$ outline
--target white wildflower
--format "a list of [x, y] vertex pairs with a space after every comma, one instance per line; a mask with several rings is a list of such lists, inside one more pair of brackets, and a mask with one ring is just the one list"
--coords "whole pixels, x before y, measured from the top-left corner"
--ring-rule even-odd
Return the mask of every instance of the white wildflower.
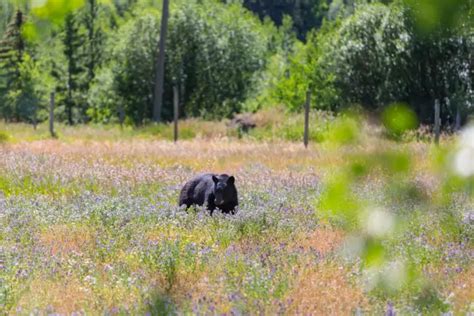
[[407, 273], [405, 264], [400, 261], [389, 262], [386, 266], [384, 276], [386, 285], [392, 289], [397, 290], [401, 288], [405, 282], [407, 277]]
[[474, 124], [468, 127], [461, 133], [459, 143], [459, 148], [454, 158], [454, 169], [457, 174], [462, 177], [466, 177], [474, 176]]
[[368, 210], [364, 215], [362, 219], [363, 221], [363, 226], [365, 226], [366, 232], [370, 235], [376, 237], [381, 237], [385, 236], [389, 234], [393, 231], [395, 220], [394, 216], [390, 213], [382, 208], [374, 208]]

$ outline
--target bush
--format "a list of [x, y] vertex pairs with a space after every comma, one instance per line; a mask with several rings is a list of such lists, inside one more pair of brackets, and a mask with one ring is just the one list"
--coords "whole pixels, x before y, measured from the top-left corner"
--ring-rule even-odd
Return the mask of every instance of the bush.
[[314, 106], [321, 109], [337, 110], [358, 104], [369, 110], [378, 112], [386, 106], [398, 102], [408, 103], [415, 112], [422, 123], [432, 122], [434, 100], [438, 99], [442, 103], [441, 117], [445, 124], [454, 123], [454, 119], [458, 114], [463, 121], [473, 110], [474, 93], [472, 88], [473, 72], [469, 53], [474, 47], [474, 41], [467, 28], [451, 30], [434, 34], [420, 34], [415, 26], [415, 19], [409, 7], [397, 2], [388, 5], [376, 3], [357, 6], [353, 15], [330, 22], [326, 22], [318, 33], [311, 35], [307, 46], [296, 52], [290, 60], [289, 70], [290, 76], [281, 79], [274, 92], [279, 96], [279, 101], [291, 109], [299, 109], [306, 88], [309, 87], [313, 93]]
[[[201, 116], [207, 118], [215, 118], [228, 117], [239, 111], [248, 94], [253, 88], [255, 74], [264, 67], [268, 46], [269, 37], [261, 23], [239, 5], [231, 5], [199, 3], [194, 1], [185, 3], [172, 11], [169, 22], [168, 45], [166, 55], [164, 103], [162, 117], [166, 120], [171, 120], [173, 111], [173, 84], [180, 87], [181, 116], [188, 117]], [[155, 65], [160, 26], [158, 12], [148, 11], [137, 12], [138, 18], [130, 21], [121, 27], [109, 43], [112, 62], [98, 76], [89, 97], [91, 103], [95, 104], [102, 114], [94, 118], [103, 120], [102, 115], [108, 116], [118, 113], [121, 105], [125, 113], [136, 124], [144, 123], [151, 118], [154, 87], [156, 70]], [[112, 69], [112, 79], [108, 74]]]
[[7, 132], [3, 131], [0, 131], [0, 144], [3, 143], [7, 142], [10, 138], [10, 136]]

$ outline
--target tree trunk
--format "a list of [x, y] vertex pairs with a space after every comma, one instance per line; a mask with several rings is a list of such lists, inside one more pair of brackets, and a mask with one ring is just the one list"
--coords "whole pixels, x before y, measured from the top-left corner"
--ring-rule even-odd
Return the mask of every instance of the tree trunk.
[[123, 105], [120, 105], [119, 110], [119, 121], [121, 129], [123, 129], [123, 127], [125, 119], [125, 111]]
[[456, 112], [455, 125], [455, 131], [458, 132], [461, 128], [461, 115], [459, 107], [459, 104], [456, 108]]
[[173, 88], [173, 93], [174, 99], [173, 97], [174, 105], [174, 142], [176, 143], [178, 140], [178, 129], [179, 109], [179, 89], [177, 85], [176, 84]]
[[89, 14], [88, 29], [89, 51], [89, 57], [90, 59], [88, 65], [88, 72], [89, 84], [94, 79], [95, 73], [95, 28], [95, 22], [97, 15], [96, 0], [89, 0]]
[[305, 110], [304, 131], [304, 144], [305, 148], [307, 148], [309, 141], [309, 114], [311, 98], [311, 93], [309, 89], [306, 94]]
[[438, 99], [436, 99], [435, 102], [435, 116], [434, 120], [435, 126], [434, 125], [435, 139], [435, 144], [437, 145], [439, 144], [440, 134], [441, 125], [440, 112], [440, 103]]
[[162, 14], [160, 35], [159, 48], [159, 53], [157, 67], [157, 73], [156, 78], [154, 98], [153, 115], [153, 119], [156, 123], [161, 121], [161, 113], [163, 97], [164, 81], [165, 52], [166, 44], [166, 38], [168, 25], [169, 9], [169, 0], [163, 0], [163, 7]]
[[52, 138], [55, 138], [56, 136], [54, 129], [54, 115], [55, 97], [55, 93], [51, 91], [50, 98], [49, 119], [49, 128], [50, 134]]

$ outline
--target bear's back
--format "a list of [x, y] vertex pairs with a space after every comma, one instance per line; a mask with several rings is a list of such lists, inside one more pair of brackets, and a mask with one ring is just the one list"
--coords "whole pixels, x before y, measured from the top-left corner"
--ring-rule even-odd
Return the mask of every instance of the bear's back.
[[198, 175], [187, 182], [183, 187], [180, 193], [179, 200], [179, 206], [184, 205], [190, 206], [194, 204], [203, 205], [205, 201], [205, 195], [207, 190], [209, 190], [209, 186], [213, 186], [212, 176], [215, 174], [209, 173]]

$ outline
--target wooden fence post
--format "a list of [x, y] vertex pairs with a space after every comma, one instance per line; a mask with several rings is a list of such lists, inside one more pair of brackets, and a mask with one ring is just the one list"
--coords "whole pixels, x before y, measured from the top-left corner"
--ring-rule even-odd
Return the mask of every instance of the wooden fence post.
[[311, 98], [311, 92], [308, 90], [306, 94], [305, 111], [304, 133], [304, 144], [305, 148], [307, 148], [309, 139], [309, 114]]
[[125, 111], [122, 104], [121, 106], [120, 104], [119, 111], [119, 121], [121, 130], [123, 130], [124, 123], [125, 119]]
[[179, 108], [179, 90], [177, 85], [174, 85], [173, 88], [173, 93], [174, 99], [173, 97], [174, 103], [174, 142], [176, 143], [178, 140], [178, 128]]
[[49, 132], [51, 135], [51, 137], [56, 138], [56, 134], [54, 131], [54, 90], [51, 94], [49, 104]]
[[37, 105], [35, 105], [33, 109], [34, 113], [33, 114], [33, 125], [35, 132], [37, 129], [38, 122], [37, 118], [37, 114], [38, 110], [37, 109]]
[[439, 144], [441, 123], [440, 114], [440, 103], [438, 99], [436, 99], [435, 102], [435, 116], [434, 120], [435, 126], [434, 125], [435, 139], [435, 144], [437, 145]]
[[54, 129], [54, 116], [55, 98], [55, 92], [51, 92], [50, 97], [49, 119], [49, 130], [52, 138], [56, 138], [56, 135]]
[[459, 107], [459, 104], [456, 108], [455, 126], [455, 132], [459, 132], [461, 128], [461, 115]]

